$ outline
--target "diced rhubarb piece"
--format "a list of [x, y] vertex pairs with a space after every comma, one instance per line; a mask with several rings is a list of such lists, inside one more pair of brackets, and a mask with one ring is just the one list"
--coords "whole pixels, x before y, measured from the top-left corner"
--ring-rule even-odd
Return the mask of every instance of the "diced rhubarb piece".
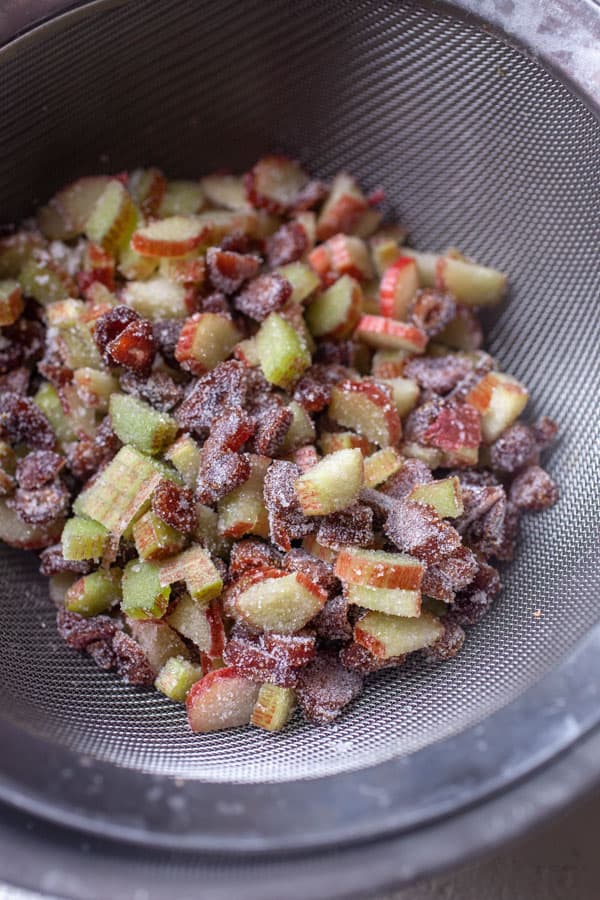
[[557, 485], [547, 472], [538, 465], [530, 465], [518, 474], [510, 486], [509, 499], [518, 509], [526, 511], [539, 511], [547, 509], [557, 502], [559, 495]]
[[457, 309], [455, 300], [452, 295], [431, 289], [418, 290], [409, 308], [409, 318], [411, 322], [422, 330], [430, 337], [438, 335], [454, 317]]
[[95, 616], [105, 612], [121, 600], [120, 570], [113, 570], [107, 571], [99, 570], [77, 580], [66, 592], [65, 601], [65, 607], [68, 611], [80, 614], [85, 617]]
[[111, 394], [109, 409], [112, 428], [115, 433], [123, 443], [131, 445], [140, 451], [153, 455], [157, 454], [172, 442], [177, 431], [177, 423], [171, 416], [157, 411], [147, 404], [130, 395], [120, 394]]
[[334, 271], [329, 247], [327, 243], [317, 245], [311, 250], [307, 257], [308, 262], [313, 271], [318, 278], [321, 285], [326, 286], [330, 285], [337, 279], [337, 275]]
[[189, 488], [183, 487], [174, 480], [173, 473], [169, 471], [168, 476], [159, 483], [152, 497], [152, 512], [166, 524], [183, 534], [190, 534], [196, 529], [196, 518], [194, 492]]
[[321, 435], [319, 442], [324, 455], [331, 454], [340, 450], [349, 449], [359, 449], [365, 458], [372, 451], [373, 445], [363, 436], [350, 431], [330, 432], [324, 431]]
[[150, 559], [150, 560], [163, 559], [181, 551], [185, 545], [186, 539], [183, 534], [164, 522], [149, 509], [133, 526], [133, 537], [139, 557], [143, 560]]
[[295, 694], [294, 689], [266, 683], [261, 686], [252, 714], [251, 724], [269, 731], [279, 731], [283, 729], [291, 717], [295, 706]]
[[443, 518], [455, 518], [462, 515], [464, 510], [460, 482], [457, 476], [453, 476], [441, 480], [415, 486], [408, 495], [408, 499], [428, 504], [434, 508], [439, 516]]
[[77, 435], [74, 430], [73, 425], [65, 414], [59, 397], [55, 387], [45, 381], [40, 387], [35, 395], [34, 400], [36, 405], [44, 415], [51, 426], [53, 431], [61, 444], [77, 440]]
[[104, 248], [89, 241], [86, 246], [82, 262], [82, 271], [78, 273], [78, 281], [81, 291], [86, 295], [87, 288], [94, 282], [99, 282], [103, 284], [112, 292], [115, 286], [114, 281], [115, 260]]
[[302, 189], [307, 185], [309, 178], [297, 162], [282, 156], [264, 156], [244, 177], [247, 198], [254, 207], [265, 209], [271, 213], [282, 213], [287, 211], [295, 205]]
[[255, 636], [241, 623], [236, 623], [232, 630], [231, 635], [223, 654], [225, 663], [232, 666], [237, 673], [257, 683], [267, 682], [287, 687], [293, 686], [297, 682], [298, 669], [310, 662], [316, 656], [316, 640], [314, 634], [307, 632], [287, 635], [265, 633]]
[[107, 251], [114, 254], [128, 243], [137, 221], [138, 215], [135, 206], [127, 189], [121, 181], [112, 178], [98, 197], [85, 224], [85, 232], [88, 238], [95, 243], [100, 245]]
[[392, 350], [403, 349], [416, 354], [422, 353], [427, 345], [427, 335], [417, 327], [409, 323], [397, 321], [384, 316], [368, 315], [363, 315], [356, 328], [355, 337], [372, 347]]
[[128, 180], [128, 188], [136, 204], [145, 216], [157, 216], [165, 191], [167, 182], [162, 172], [158, 168], [153, 167], [146, 169], [137, 169], [130, 173]]
[[76, 514], [99, 522], [110, 532], [117, 535], [122, 534], [144, 507], [149, 505], [151, 496], [161, 477], [150, 459], [131, 447], [125, 445], [104, 470], [100, 473], [91, 486], [81, 492], [73, 504], [73, 509]]
[[381, 315], [400, 320], [406, 319], [412, 301], [419, 287], [417, 267], [413, 258], [405, 256], [399, 256], [386, 270], [382, 276], [379, 295]]
[[296, 692], [298, 703], [308, 720], [318, 723], [327, 723], [332, 721], [341, 713], [342, 709], [361, 693], [363, 685], [363, 679], [357, 672], [346, 669], [334, 653], [327, 654], [321, 653], [316, 659], [300, 671]]
[[292, 286], [292, 292], [287, 302], [301, 304], [314, 293], [320, 287], [320, 280], [313, 270], [307, 264], [300, 262], [294, 262], [278, 267], [275, 272], [280, 275]]
[[184, 319], [189, 313], [186, 297], [186, 290], [184, 286], [164, 277], [155, 277], [145, 281], [130, 281], [124, 286], [121, 297], [124, 302], [142, 316], [154, 322], [164, 319]]
[[38, 223], [43, 234], [50, 240], [69, 240], [83, 233], [87, 221], [98, 199], [108, 185], [113, 179], [109, 176], [99, 175], [82, 177], [64, 187], [51, 199], [47, 205], [39, 209], [37, 215]]
[[483, 438], [488, 444], [497, 440], [505, 429], [509, 427], [516, 420], [523, 410], [528, 400], [528, 393], [525, 387], [516, 379], [511, 376], [497, 372], [489, 372], [466, 396], [466, 403], [474, 407], [481, 415], [481, 431]]
[[412, 378], [407, 378], [400, 376], [396, 377], [379, 379], [391, 388], [394, 400], [398, 413], [401, 418], [405, 417], [417, 404], [419, 398], [420, 392], [418, 383]]
[[293, 400], [288, 407], [292, 415], [292, 420], [287, 430], [285, 438], [281, 447], [281, 452], [285, 454], [311, 443], [316, 438], [315, 426], [309, 414], [300, 404]]
[[295, 263], [302, 258], [309, 245], [309, 240], [306, 230], [298, 221], [292, 221], [283, 225], [268, 238], [266, 245], [267, 260], [269, 267], [284, 266]]
[[200, 666], [178, 656], [173, 656], [168, 658], [158, 673], [154, 685], [157, 690], [172, 700], [178, 702], [184, 702], [190, 689], [202, 676], [202, 670]]
[[301, 337], [291, 324], [280, 315], [272, 312], [263, 322], [256, 336], [256, 345], [261, 368], [267, 381], [284, 389], [289, 389], [311, 364], [311, 356]]
[[[155, 257], [144, 256], [136, 252], [131, 246], [131, 244], [127, 244], [119, 249], [118, 256], [118, 271], [126, 280], [134, 280], [138, 279], [145, 281], [154, 275], [159, 265], [159, 259]], [[97, 281], [86, 290], [86, 298], [90, 299], [91, 292], [97, 290]]]
[[429, 469], [433, 470], [441, 466], [443, 458], [442, 452], [438, 449], [421, 445], [416, 442], [403, 442], [399, 448], [403, 456], [423, 462]]
[[403, 253], [401, 246], [405, 241], [408, 233], [406, 229], [401, 226], [390, 226], [392, 227], [382, 228], [372, 235], [369, 241], [374, 264], [377, 274], [381, 277], [389, 266]]
[[23, 311], [24, 306], [20, 284], [14, 280], [0, 280], [0, 326], [5, 326], [13, 324], [19, 317]]
[[294, 485], [303, 514], [309, 516], [326, 515], [344, 509], [358, 497], [363, 481], [363, 455], [359, 449], [346, 449], [330, 454], [298, 478]]
[[170, 659], [175, 658], [185, 660], [189, 659], [190, 654], [186, 645], [175, 631], [164, 620], [158, 621], [151, 621], [143, 619], [130, 619], [126, 621], [132, 636], [142, 648], [155, 676]]
[[[199, 287], [204, 284], [206, 276], [206, 263], [204, 257], [195, 253], [191, 253], [186, 256], [179, 258], [161, 258], [159, 268], [159, 275], [169, 280], [181, 285]], [[147, 260], [151, 257], [139, 257]], [[134, 274], [132, 277], [139, 277]]]
[[10, 508], [5, 500], [0, 497], [0, 540], [9, 545], [20, 549], [39, 550], [54, 544], [59, 539], [65, 519], [58, 518], [47, 525], [34, 525], [26, 523], [15, 510]]
[[236, 674], [234, 668], [223, 668], [208, 673], [193, 685], [187, 694], [186, 705], [189, 725], [193, 732], [205, 733], [249, 724], [260, 690], [260, 686]]
[[356, 642], [370, 651], [375, 656], [382, 659], [400, 656], [431, 646], [442, 637], [444, 626], [440, 620], [428, 613], [423, 612], [418, 618], [406, 618], [374, 611], [370, 611], [357, 622], [354, 629], [354, 638]]
[[225, 641], [225, 637], [219, 603], [214, 600], [209, 604], [197, 602], [191, 598], [189, 594], [185, 594], [178, 598], [174, 609], [167, 615], [166, 622], [179, 633], [189, 640], [202, 652], [214, 659], [222, 654]]
[[281, 564], [281, 554], [271, 544], [254, 537], [247, 537], [233, 544], [230, 559], [229, 572], [230, 576], [238, 577], [244, 572], [263, 568], [264, 569], [276, 567]]
[[233, 356], [241, 362], [250, 367], [255, 367], [260, 365], [256, 342], [255, 338], [249, 338], [241, 341], [236, 345], [233, 351]]
[[175, 353], [176, 358], [182, 367], [196, 375], [200, 375], [213, 368], [228, 357], [241, 337], [239, 331], [230, 319], [221, 315], [210, 313], [196, 313], [185, 321], [181, 330]]
[[362, 308], [363, 296], [360, 286], [356, 280], [348, 275], [344, 275], [324, 292], [316, 297], [309, 305], [306, 314], [306, 321], [313, 336], [325, 338], [342, 339], [352, 333], [360, 318]]
[[406, 362], [410, 355], [409, 351], [405, 350], [377, 350], [373, 356], [371, 367], [371, 373], [374, 378], [378, 380], [383, 379], [391, 379], [402, 376]]
[[446, 466], [455, 466], [476, 465], [478, 458], [478, 451], [481, 438], [480, 420], [477, 411], [467, 404], [457, 404], [450, 406], [443, 406], [425, 432], [424, 437], [426, 445], [442, 451], [444, 455], [443, 461]]
[[271, 460], [264, 456], [252, 455], [250, 459], [251, 470], [249, 478], [242, 484], [229, 493], [218, 502], [218, 531], [226, 537], [240, 538], [248, 534], [254, 534], [265, 538], [269, 538], [269, 527], [268, 514], [264, 501], [264, 479]]
[[206, 263], [209, 280], [211, 285], [215, 290], [220, 291], [227, 295], [231, 295], [241, 287], [243, 283], [257, 274], [261, 262], [260, 257], [246, 253], [240, 253], [215, 247], [209, 247], [206, 252]]
[[189, 434], [183, 434], [172, 444], [164, 454], [165, 458], [172, 464], [182, 477], [185, 484], [189, 487], [194, 487], [197, 480], [200, 463], [201, 453], [200, 448], [194, 439]]
[[395, 588], [378, 588], [352, 584], [347, 584], [344, 590], [344, 595], [349, 603], [371, 610], [395, 616], [408, 617], [418, 617], [421, 613], [421, 590], [414, 590]]
[[87, 366], [78, 368], [73, 373], [73, 380], [79, 399], [83, 405], [100, 411], [107, 411], [110, 394], [118, 390], [118, 384], [115, 378], [107, 372]]
[[184, 257], [199, 246], [205, 238], [207, 229], [192, 216], [176, 215], [154, 221], [147, 225], [137, 229], [131, 237], [131, 247], [138, 253], [145, 256], [164, 258]]
[[34, 250], [42, 248], [44, 242], [41, 235], [38, 231], [21, 230], [0, 238], [0, 279], [17, 279], [25, 262]]
[[105, 358], [109, 365], [115, 365], [123, 367], [141, 376], [149, 375], [156, 352], [156, 346], [151, 322], [147, 320], [138, 320], [127, 325], [106, 347]]
[[467, 352], [480, 349], [483, 343], [483, 332], [480, 324], [474, 312], [467, 307], [458, 307], [455, 316], [437, 335], [437, 339], [446, 346]]
[[308, 553], [304, 549], [294, 548], [285, 555], [282, 562], [285, 571], [297, 572], [301, 573], [325, 591], [330, 599], [341, 591], [340, 583], [333, 573], [333, 567], [326, 561]]
[[399, 589], [419, 592], [424, 572], [424, 566], [420, 560], [407, 555], [352, 547], [345, 547], [340, 550], [335, 565], [335, 574], [339, 579], [348, 584], [380, 589]]
[[77, 516], [68, 520], [65, 524], [61, 538], [63, 556], [67, 560], [77, 560], [98, 559], [103, 556], [108, 536], [108, 532], [104, 526], [97, 522]]
[[437, 258], [435, 270], [435, 281], [438, 288], [449, 291], [459, 303], [469, 306], [485, 306], [497, 304], [502, 298], [506, 290], [507, 279], [505, 274], [495, 269], [447, 256]]
[[333, 270], [337, 276], [349, 275], [361, 282], [373, 278], [373, 271], [367, 246], [361, 238], [339, 233], [335, 235], [326, 242], [330, 257]]
[[456, 529], [444, 522], [432, 507], [412, 500], [393, 503], [384, 528], [385, 532], [399, 549], [417, 557], [428, 564], [434, 564], [455, 552], [461, 544], [460, 536]]
[[369, 506], [354, 502], [344, 509], [326, 516], [321, 520], [317, 533], [317, 538], [320, 543], [337, 550], [346, 545], [355, 545], [363, 547], [372, 546], [374, 542], [373, 521], [373, 513]]
[[506, 289], [506, 276], [497, 270], [481, 266], [466, 260], [449, 255], [439, 256], [429, 253], [422, 253], [403, 247], [403, 254], [414, 258], [418, 268], [420, 284], [424, 287], [436, 287], [450, 292], [458, 302], [467, 306], [480, 306], [496, 304], [502, 297]]
[[305, 472], [309, 469], [316, 465], [319, 459], [316, 449], [313, 445], [306, 445], [295, 450], [293, 454], [293, 461], [299, 468], [301, 472]]
[[398, 443], [402, 433], [401, 423], [392, 397], [391, 390], [386, 386], [366, 381], [346, 381], [333, 387], [329, 409], [329, 416], [340, 425], [353, 429], [381, 447], [392, 446]]
[[317, 222], [317, 240], [324, 241], [340, 232], [347, 234], [352, 233], [369, 208], [367, 199], [354, 179], [347, 174], [343, 173], [335, 177], [332, 185], [330, 194], [322, 209]]
[[193, 600], [206, 602], [216, 597], [222, 592], [223, 582], [219, 571], [213, 563], [209, 553], [203, 548], [197, 545], [193, 545], [189, 549], [172, 558], [161, 563], [159, 578], [162, 585], [169, 585], [179, 581], [185, 582], [187, 589]]
[[250, 586], [236, 598], [235, 607], [240, 616], [251, 625], [264, 631], [285, 634], [291, 634], [303, 628], [320, 610], [326, 602], [327, 594], [322, 588], [312, 582], [301, 573], [286, 574], [281, 573], [280, 577], [264, 579]]
[[37, 300], [40, 304], [45, 305], [62, 300], [77, 293], [77, 286], [67, 272], [45, 251], [35, 251], [26, 259], [19, 275], [20, 286], [24, 294]]
[[164, 191], [158, 210], [158, 215], [162, 218], [177, 216], [190, 216], [201, 211], [205, 205], [205, 195], [200, 182], [191, 180], [169, 180]]
[[373, 488], [386, 481], [402, 468], [404, 462], [402, 457], [396, 449], [392, 447], [386, 447], [366, 457], [364, 461], [364, 485], [368, 488]]
[[309, 534], [303, 538], [302, 545], [302, 549], [313, 556], [330, 564], [334, 564], [337, 557], [337, 551], [331, 548], [321, 545], [314, 534]]
[[162, 617], [167, 609], [171, 590], [169, 585], [161, 583], [160, 575], [161, 569], [159, 563], [134, 559], [127, 564], [123, 572], [122, 587], [123, 594], [121, 604], [122, 611], [133, 619], [157, 619]]
[[218, 513], [210, 507], [197, 502], [196, 507], [197, 526], [193, 536], [193, 539], [207, 549], [212, 556], [228, 558], [231, 545], [231, 540], [219, 534], [218, 529]]
[[209, 203], [215, 207], [236, 211], [250, 209], [246, 196], [243, 177], [229, 174], [214, 174], [202, 178], [200, 183], [205, 196]]
[[[282, 309], [292, 295], [292, 285], [277, 273], [265, 273], [252, 279], [233, 300], [233, 304], [236, 310], [259, 322], [264, 321], [272, 313]], [[302, 319], [301, 315], [294, 304], [289, 311], [292, 316], [298, 314], [300, 320]]]
[[99, 369], [102, 363], [94, 338], [94, 323], [86, 320], [87, 308], [82, 301], [69, 299], [50, 304], [47, 308], [47, 319], [49, 327], [54, 330], [56, 346], [62, 360], [68, 368], [73, 369], [84, 367]]

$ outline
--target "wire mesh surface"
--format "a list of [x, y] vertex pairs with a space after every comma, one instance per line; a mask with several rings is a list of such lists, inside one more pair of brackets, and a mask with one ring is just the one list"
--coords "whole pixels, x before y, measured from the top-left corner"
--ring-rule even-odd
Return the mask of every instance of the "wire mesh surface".
[[461, 730], [502, 706], [551, 668], [600, 616], [600, 596], [591, 589], [598, 544], [598, 406], [600, 130], [591, 113], [540, 66], [478, 28], [462, 23], [438, 7], [415, 2], [181, 3], [158, 1], [118, 4], [35, 45], [26, 43], [0, 66], [3, 87], [0, 180], [5, 216], [15, 218], [74, 174], [156, 163], [172, 174], [192, 175], [224, 166], [242, 168], [267, 149], [295, 152], [314, 172], [328, 176], [346, 167], [369, 188], [384, 187], [390, 211], [409, 227], [415, 247], [439, 249], [452, 245], [511, 274], [511, 296], [491, 323], [488, 346], [504, 367], [531, 387], [532, 414], [547, 413], [561, 422], [561, 438], [547, 465], [562, 490], [557, 508], [525, 519], [518, 560], [503, 570], [504, 591], [494, 611], [470, 635], [456, 660], [436, 666], [414, 663], [374, 678], [359, 701], [334, 725], [317, 728], [297, 721], [283, 734], [271, 735], [255, 729], [191, 736], [183, 709], [155, 693], [135, 691], [63, 646], [55, 632], [53, 607], [31, 556], [2, 549], [0, 558], [3, 598], [0, 613], [0, 717], [21, 723], [26, 730], [122, 766], [213, 781], [274, 781], [313, 777], [366, 766], [419, 748]]

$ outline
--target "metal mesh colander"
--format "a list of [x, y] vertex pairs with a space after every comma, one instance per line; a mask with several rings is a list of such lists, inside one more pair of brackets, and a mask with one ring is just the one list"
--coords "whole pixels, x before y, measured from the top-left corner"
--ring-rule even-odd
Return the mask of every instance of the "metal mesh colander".
[[597, 403], [598, 389], [598, 189], [600, 182], [600, 129], [588, 109], [538, 64], [481, 29], [458, 20], [440, 6], [417, 2], [293, 3], [154, 2], [93, 3], [89, 16], [42, 37], [26, 36], [0, 59], [3, 90], [0, 171], [5, 218], [20, 217], [73, 174], [156, 163], [172, 174], [193, 175], [227, 165], [241, 169], [267, 149], [281, 149], [298, 154], [312, 171], [327, 176], [347, 167], [368, 187], [384, 186], [391, 211], [409, 226], [415, 247], [441, 249], [452, 243], [468, 254], [511, 273], [511, 296], [491, 325], [489, 346], [503, 366], [531, 386], [533, 413], [547, 413], [560, 421], [562, 437], [547, 466], [561, 487], [561, 502], [552, 511], [526, 520], [518, 560], [503, 571], [504, 591], [493, 613], [469, 635], [464, 651], [452, 662], [437, 666], [414, 664], [374, 679], [361, 699], [333, 726], [317, 728], [297, 723], [281, 736], [248, 729], [202, 736], [189, 735], [183, 710], [156, 694], [135, 692], [65, 648], [55, 634], [53, 609], [30, 556], [2, 549], [0, 559], [3, 593], [0, 621], [0, 719], [57, 745], [125, 767], [205, 781], [276, 782], [339, 773], [417, 751], [491, 714], [548, 672], [600, 618], [600, 598], [592, 583], [598, 528]]

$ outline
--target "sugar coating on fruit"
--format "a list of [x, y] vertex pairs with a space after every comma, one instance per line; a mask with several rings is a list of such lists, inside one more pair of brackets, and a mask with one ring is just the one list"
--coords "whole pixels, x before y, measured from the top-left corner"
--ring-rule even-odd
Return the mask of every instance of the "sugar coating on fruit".
[[541, 465], [558, 427], [546, 416], [531, 426], [520, 420], [528, 390], [481, 349], [483, 334], [476, 309], [499, 302], [507, 285], [504, 274], [450, 251], [442, 255], [411, 250], [405, 243], [409, 229], [381, 223], [382, 190], [367, 192], [345, 171], [327, 182], [311, 177], [297, 160], [267, 153], [248, 172], [174, 181], [157, 168], [80, 178], [58, 191], [30, 222], [0, 241], [0, 539], [16, 547], [40, 551], [41, 572], [50, 577], [59, 633], [69, 646], [134, 686], [159, 689], [165, 702], [185, 702], [190, 728], [197, 733], [252, 725], [268, 731], [284, 729], [296, 705], [308, 722], [330, 723], [361, 693], [364, 676], [399, 666], [415, 652], [434, 664], [453, 658], [463, 645], [466, 629], [487, 614], [501, 588], [496, 564], [515, 556], [522, 514], [544, 511], [558, 499], [558, 486]]

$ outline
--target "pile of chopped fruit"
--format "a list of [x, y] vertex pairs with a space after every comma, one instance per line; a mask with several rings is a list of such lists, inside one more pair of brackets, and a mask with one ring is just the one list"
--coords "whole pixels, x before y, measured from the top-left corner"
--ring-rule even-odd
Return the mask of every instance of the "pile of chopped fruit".
[[158, 169], [80, 178], [57, 193], [35, 218], [0, 240], [0, 538], [12, 546], [40, 550], [41, 571], [51, 579], [51, 595], [58, 608], [58, 629], [67, 644], [133, 685], [154, 686], [173, 701], [186, 702], [190, 727], [199, 732], [250, 724], [271, 730], [283, 729], [297, 704], [310, 722], [330, 722], [361, 692], [366, 675], [403, 664], [410, 653], [445, 661], [459, 652], [467, 627], [484, 617], [501, 588], [498, 570], [489, 562], [513, 557], [521, 512], [545, 509], [557, 500], [557, 486], [539, 465], [540, 453], [553, 439], [557, 426], [547, 417], [532, 425], [519, 421], [529, 393], [482, 350], [482, 332], [474, 310], [501, 301], [506, 280], [502, 272], [476, 264], [454, 249], [437, 256], [406, 248], [404, 228], [382, 224], [379, 192], [367, 198], [353, 178], [341, 173], [329, 184], [311, 179], [295, 161], [268, 155], [242, 177], [220, 173], [194, 181], [168, 181]]

